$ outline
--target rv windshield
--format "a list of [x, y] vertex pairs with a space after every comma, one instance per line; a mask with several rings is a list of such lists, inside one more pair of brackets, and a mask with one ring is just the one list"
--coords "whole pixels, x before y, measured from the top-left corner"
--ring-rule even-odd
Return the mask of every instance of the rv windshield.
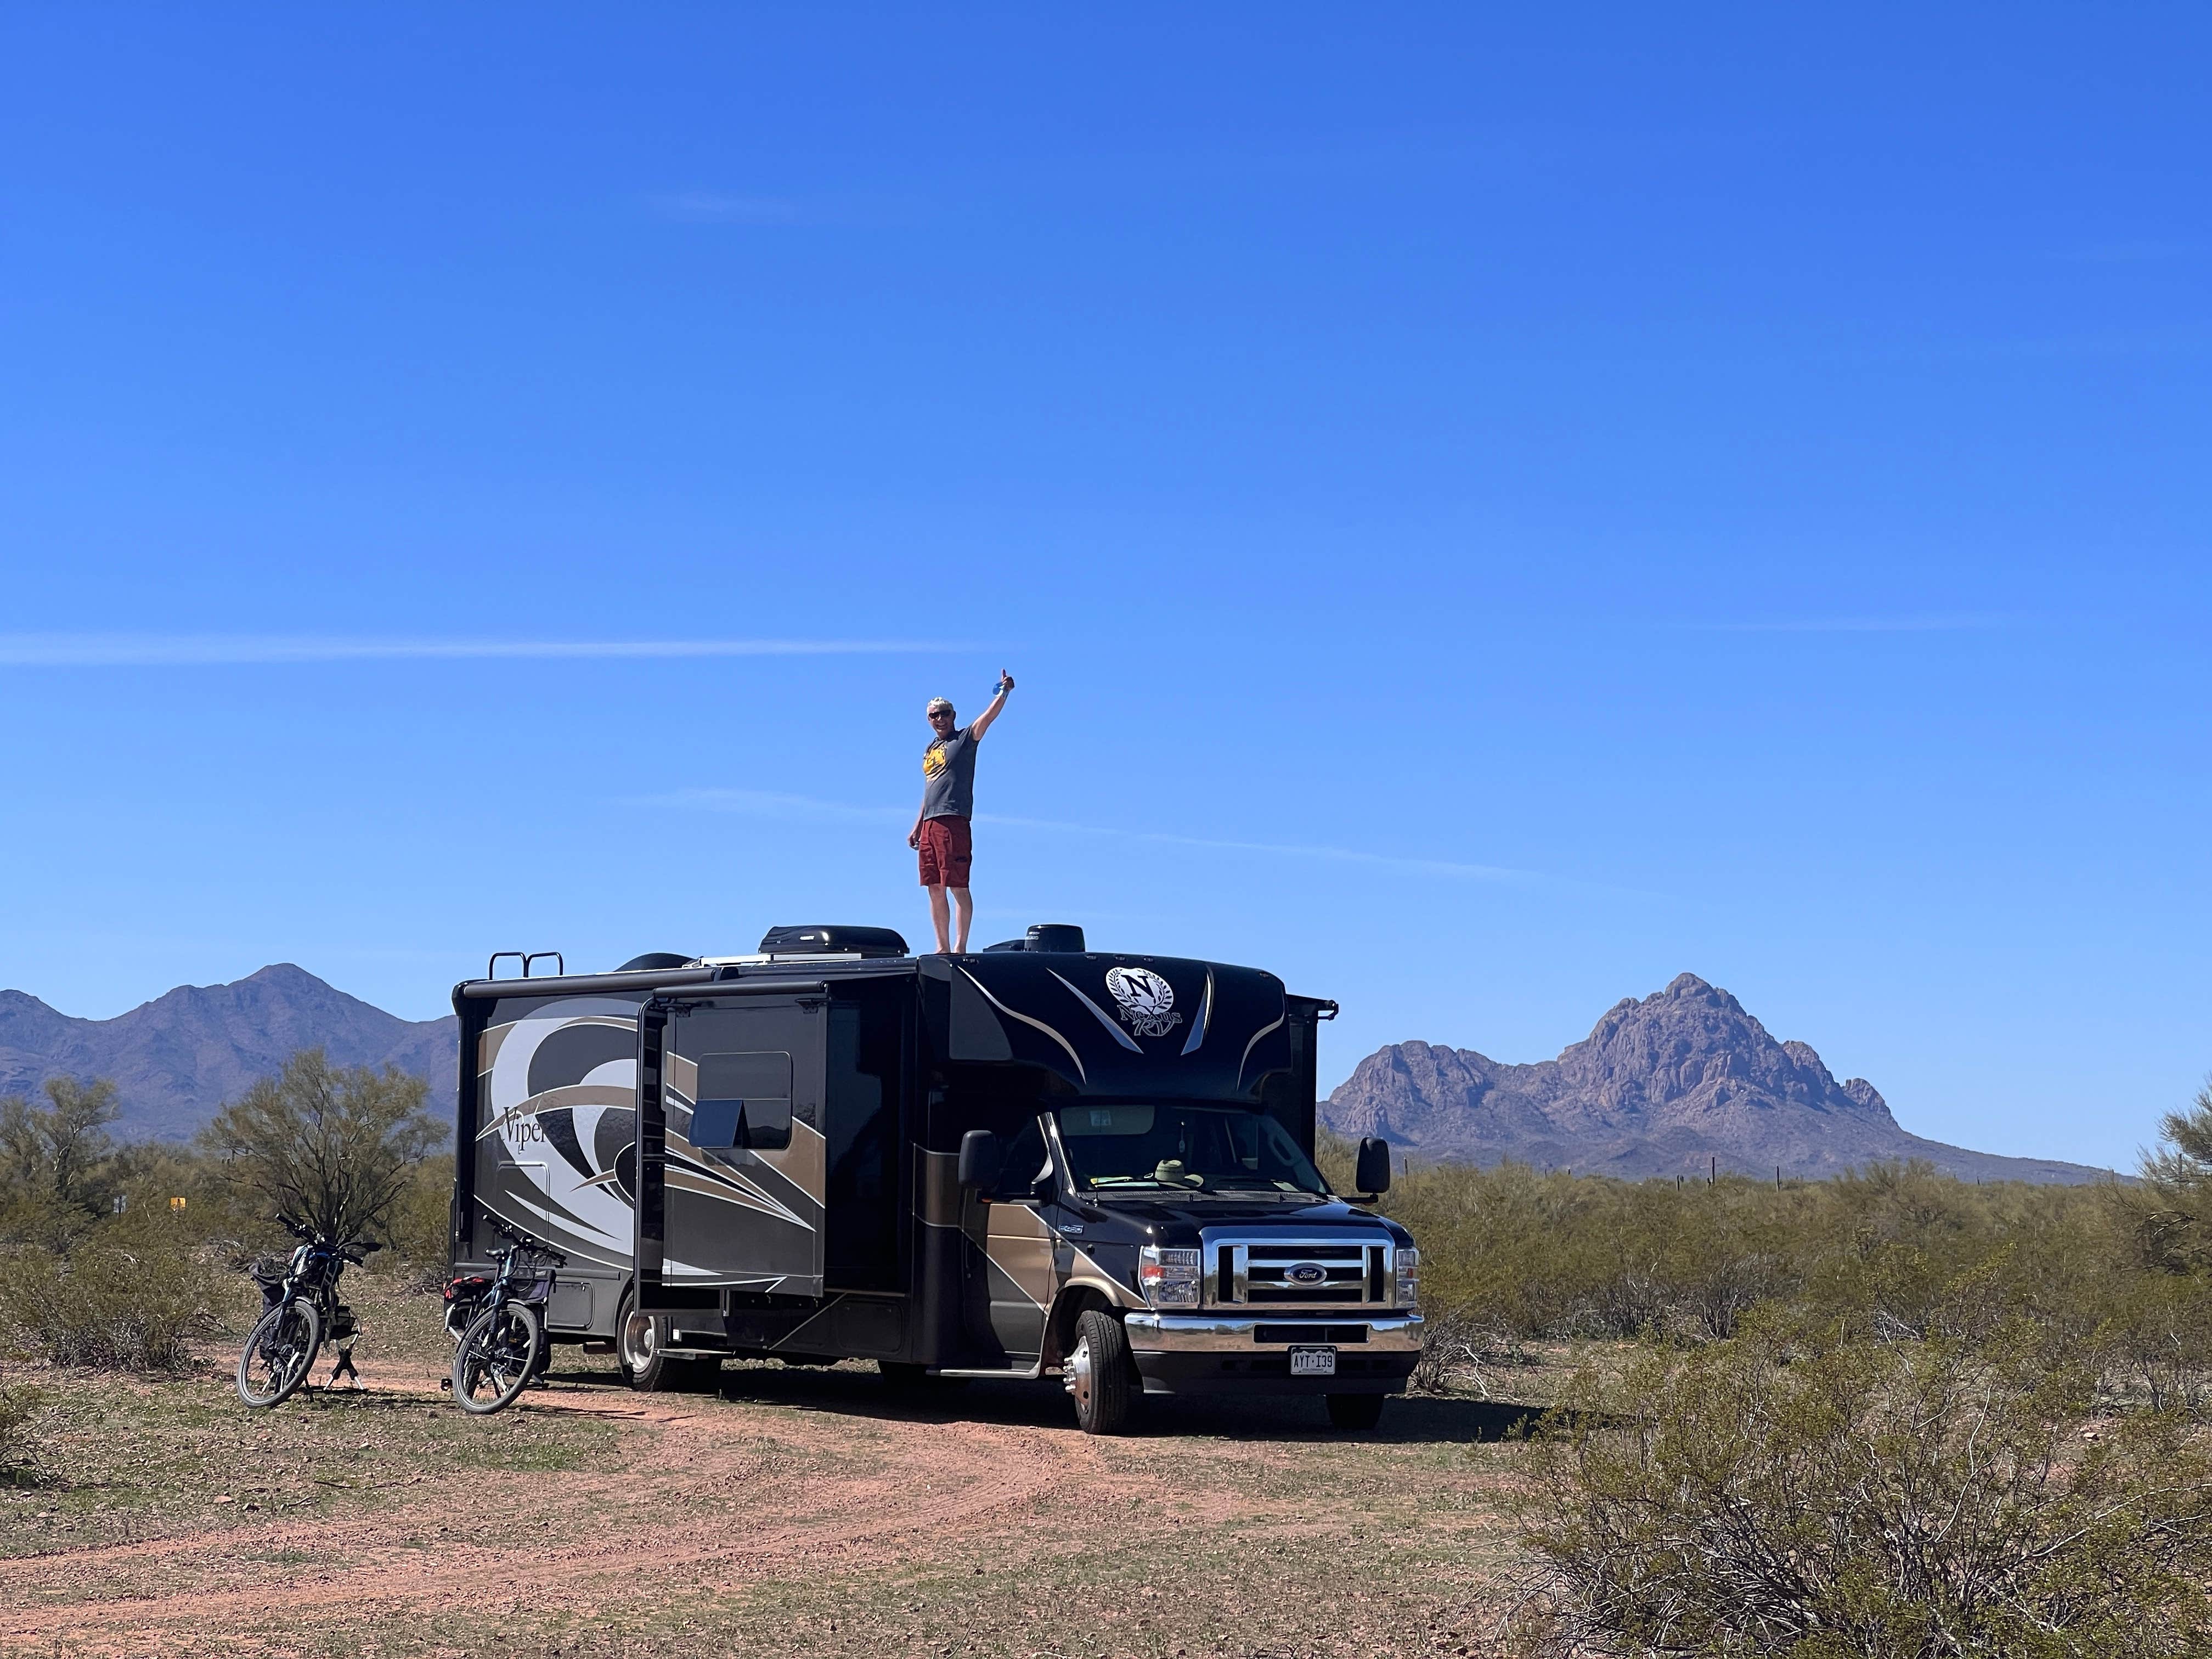
[[1276, 1120], [1258, 1110], [1166, 1103], [1121, 1103], [1062, 1107], [1055, 1112], [1066, 1155], [1079, 1184], [1093, 1192], [1117, 1191], [1326, 1195], [1328, 1189], [1313, 1164]]

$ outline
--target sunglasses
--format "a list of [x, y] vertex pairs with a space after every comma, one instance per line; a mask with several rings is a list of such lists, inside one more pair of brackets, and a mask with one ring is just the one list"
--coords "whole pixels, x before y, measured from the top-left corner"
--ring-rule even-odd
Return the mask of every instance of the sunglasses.
[[942, 719], [949, 720], [954, 717], [951, 710], [937, 710], [929, 713], [927, 718], [933, 720]]

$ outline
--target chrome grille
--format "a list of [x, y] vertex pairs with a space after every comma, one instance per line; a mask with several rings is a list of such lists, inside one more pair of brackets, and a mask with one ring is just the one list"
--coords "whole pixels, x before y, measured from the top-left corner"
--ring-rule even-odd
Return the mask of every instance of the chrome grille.
[[1346, 1308], [1376, 1309], [1391, 1307], [1394, 1288], [1393, 1247], [1387, 1235], [1352, 1234], [1309, 1241], [1285, 1240], [1279, 1234], [1245, 1234], [1209, 1228], [1202, 1232], [1205, 1304], [1208, 1306], [1324, 1310]]

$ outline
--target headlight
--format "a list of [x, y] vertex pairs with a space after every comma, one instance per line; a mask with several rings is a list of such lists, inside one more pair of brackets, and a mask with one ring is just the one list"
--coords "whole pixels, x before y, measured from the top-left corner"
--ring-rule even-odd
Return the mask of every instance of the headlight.
[[1416, 1248], [1401, 1246], [1395, 1253], [1395, 1306], [1402, 1309], [1412, 1309], [1418, 1305], [1419, 1279], [1419, 1253]]
[[1138, 1272], [1139, 1288], [1153, 1308], [1195, 1308], [1200, 1304], [1200, 1251], [1191, 1249], [1164, 1249], [1150, 1245], [1141, 1248]]

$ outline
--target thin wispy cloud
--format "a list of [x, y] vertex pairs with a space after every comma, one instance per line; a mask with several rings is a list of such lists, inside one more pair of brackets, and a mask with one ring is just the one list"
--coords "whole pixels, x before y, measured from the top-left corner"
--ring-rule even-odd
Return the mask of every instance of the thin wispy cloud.
[[[1437, 877], [1500, 882], [1548, 880], [1535, 872], [1467, 862], [1413, 858], [1331, 846], [1223, 839], [983, 812], [973, 819], [979, 825], [1144, 843], [1360, 865]], [[637, 799], [631, 805], [702, 810], [783, 821], [870, 823], [890, 825], [912, 822], [913, 808], [848, 805], [804, 796], [738, 789], [690, 788]]]
[[1696, 631], [1739, 633], [1832, 633], [1851, 634], [1923, 633], [1996, 629], [2018, 625], [2028, 620], [2025, 616], [2009, 613], [1959, 613], [1879, 617], [1808, 617], [1740, 621], [1693, 622], [1681, 625]]
[[802, 204], [791, 198], [759, 195], [696, 191], [659, 195], [649, 198], [653, 210], [662, 217], [689, 223], [714, 223], [764, 226], [796, 224], [803, 216]]
[[875, 194], [809, 194], [795, 196], [757, 192], [700, 190], [655, 193], [644, 198], [647, 210], [660, 220], [681, 224], [755, 228], [865, 228], [911, 223], [927, 214], [928, 204], [914, 198]]
[[963, 648], [943, 641], [787, 639], [602, 640], [525, 640], [319, 636], [315, 635], [19, 634], [0, 635], [0, 667], [121, 667], [283, 665], [401, 660], [622, 659], [936, 653]]
[[991, 814], [977, 814], [974, 821], [982, 824], [1114, 838], [1147, 843], [1366, 865], [1425, 874], [1489, 881], [1522, 881], [1540, 878], [1532, 872], [1465, 862], [1419, 859], [1321, 845], [1274, 843], [1203, 837]]
[[623, 804], [641, 806], [702, 810], [749, 817], [799, 822], [860, 822], [890, 823], [912, 820], [912, 810], [890, 806], [867, 806], [833, 802], [800, 795], [740, 789], [700, 787], [634, 799]]
[[2139, 239], [2082, 245], [2060, 252], [2055, 257], [2069, 262], [2095, 264], [2140, 264], [2194, 257], [2205, 252], [2209, 244], [2202, 238], [2181, 239]]

